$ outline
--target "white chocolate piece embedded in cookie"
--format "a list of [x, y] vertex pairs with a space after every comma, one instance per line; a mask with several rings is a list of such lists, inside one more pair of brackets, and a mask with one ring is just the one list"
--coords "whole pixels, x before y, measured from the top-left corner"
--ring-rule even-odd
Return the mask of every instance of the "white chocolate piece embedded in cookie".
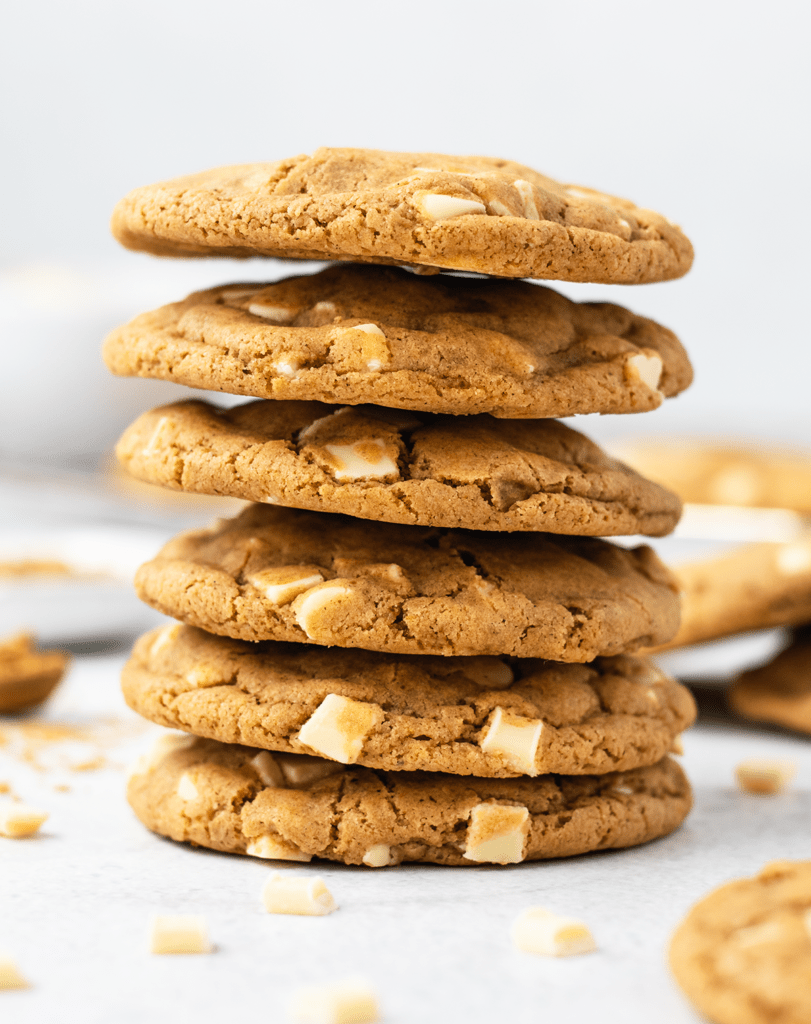
[[250, 763], [264, 785], [276, 788], [285, 788], [285, 779], [283, 771], [276, 759], [267, 751], [262, 751], [251, 759]]
[[187, 802], [199, 799], [199, 791], [190, 775], [187, 771], [181, 777], [177, 786], [176, 793], [179, 798]]
[[504, 864], [521, 862], [524, 858], [524, 847], [529, 829], [529, 810], [525, 807], [499, 804], [483, 803], [475, 806], [471, 812], [464, 853], [466, 859], [482, 862]]
[[380, 1019], [376, 995], [367, 984], [361, 980], [352, 979], [330, 986], [304, 989], [296, 993], [291, 1001], [289, 1009], [290, 1019], [301, 1024], [374, 1024]]
[[0, 990], [20, 989], [29, 987], [28, 983], [21, 973], [16, 962], [10, 954], [0, 949]]
[[276, 324], [288, 324], [294, 319], [296, 311], [292, 308], [275, 305], [271, 305], [258, 302], [253, 302], [248, 305], [247, 310], [251, 315], [267, 319]]
[[324, 577], [316, 568], [309, 566], [282, 566], [264, 570], [247, 577], [247, 583], [259, 590], [273, 605], [280, 606], [288, 604], [302, 593], [324, 581]]
[[333, 473], [336, 480], [392, 480], [398, 478], [400, 474], [397, 464], [386, 451], [386, 442], [380, 439], [371, 439], [350, 444], [326, 444], [322, 447], [329, 455]]
[[596, 947], [592, 934], [586, 925], [575, 919], [559, 916], [542, 907], [531, 907], [521, 913], [512, 926], [511, 933], [513, 944], [522, 951], [539, 955], [557, 957], [581, 954], [594, 951]]
[[632, 380], [639, 380], [652, 390], [657, 390], [663, 370], [663, 363], [661, 357], [656, 353], [651, 351], [646, 353], [640, 353], [629, 356], [625, 363], [626, 375]]
[[157, 954], [187, 954], [210, 953], [214, 949], [209, 942], [205, 918], [198, 915], [154, 915], [150, 924], [149, 943], [150, 952]]
[[387, 866], [392, 862], [391, 853], [391, 848], [388, 844], [382, 843], [374, 845], [367, 850], [362, 859], [363, 864], [372, 867], [380, 867]]
[[543, 729], [542, 721], [512, 714], [497, 705], [487, 731], [481, 742], [481, 750], [487, 754], [500, 755], [511, 768], [531, 776], [538, 775], [535, 758]]
[[762, 759], [749, 759], [737, 765], [735, 773], [738, 784], [745, 792], [767, 795], [773, 795], [784, 790], [796, 774], [797, 769], [794, 763], [784, 760]]
[[473, 656], [464, 660], [462, 666], [465, 676], [484, 689], [507, 689], [514, 681], [515, 675], [512, 669], [507, 663], [496, 657], [488, 656]]
[[285, 782], [291, 787], [306, 786], [317, 780], [331, 776], [344, 770], [340, 764], [317, 757], [300, 754], [276, 754], [276, 761], [280, 764], [284, 777]]
[[487, 214], [486, 206], [480, 202], [459, 197], [422, 191], [415, 193], [415, 202], [424, 215], [433, 220], [444, 220], [470, 214]]
[[260, 835], [249, 842], [246, 847], [246, 854], [262, 859], [308, 862], [312, 859], [312, 855], [306, 853], [295, 845], [282, 839], [279, 835]]
[[321, 877], [297, 877], [275, 872], [269, 876], [262, 889], [262, 898], [267, 913], [312, 916], [324, 916], [338, 909], [337, 905]]
[[48, 813], [8, 799], [2, 799], [0, 803], [0, 835], [12, 838], [24, 838], [34, 835], [48, 817]]
[[351, 593], [351, 588], [334, 582], [332, 583], [314, 587], [296, 598], [294, 609], [295, 618], [299, 626], [309, 638], [317, 641], [321, 631], [319, 627], [322, 617], [320, 613], [332, 603]]
[[355, 763], [361, 753], [366, 736], [384, 717], [382, 709], [376, 704], [358, 701], [335, 694], [328, 694], [299, 732], [297, 739], [320, 754], [345, 764]]

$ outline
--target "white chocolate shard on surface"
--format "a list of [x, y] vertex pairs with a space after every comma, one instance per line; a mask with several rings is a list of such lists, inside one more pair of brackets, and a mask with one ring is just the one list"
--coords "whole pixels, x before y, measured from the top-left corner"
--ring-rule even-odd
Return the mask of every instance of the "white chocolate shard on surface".
[[639, 352], [628, 357], [625, 363], [626, 376], [632, 380], [639, 380], [652, 390], [658, 390], [658, 385], [660, 381], [663, 367], [662, 359], [658, 354]]
[[388, 866], [392, 861], [390, 845], [383, 843], [373, 845], [367, 850], [363, 856], [362, 861], [365, 865], [372, 867], [379, 867]]
[[539, 220], [540, 218], [536, 203], [532, 186], [529, 182], [518, 178], [512, 185], [520, 195], [524, 205], [524, 214], [526, 219], [533, 220]]
[[464, 674], [476, 684], [486, 689], [507, 689], [514, 681], [514, 673], [511, 667], [500, 658], [492, 656], [473, 656], [464, 659], [461, 667]]
[[737, 764], [735, 771], [736, 779], [741, 789], [747, 792], [756, 794], [771, 795], [781, 792], [795, 776], [797, 769], [795, 764], [789, 761], [776, 759], [750, 759]]
[[592, 934], [585, 924], [576, 919], [559, 916], [542, 907], [531, 907], [521, 913], [513, 924], [511, 931], [512, 943], [520, 950], [538, 955], [557, 957], [582, 954], [594, 951], [596, 947]]
[[10, 954], [4, 950], [0, 950], [0, 990], [20, 989], [29, 987], [28, 983], [20, 971], [16, 962]]
[[290, 323], [294, 318], [297, 311], [289, 307], [267, 304], [258, 302], [254, 302], [248, 305], [248, 311], [251, 315], [270, 320], [274, 323], [282, 325]]
[[246, 849], [247, 854], [261, 859], [308, 862], [312, 859], [312, 855], [306, 853], [294, 844], [284, 840], [281, 836], [267, 834], [255, 838], [248, 843]]
[[434, 220], [449, 219], [468, 214], [486, 214], [486, 206], [480, 202], [459, 197], [427, 192], [414, 195], [418, 205], [426, 216]]
[[494, 712], [488, 729], [480, 744], [482, 751], [489, 755], [493, 754], [500, 755], [510, 768], [527, 775], [534, 776], [539, 773], [535, 763], [536, 754], [543, 730], [543, 722], [538, 719], [532, 719], [512, 714], [498, 705]]
[[351, 979], [331, 986], [303, 989], [294, 994], [289, 1006], [290, 1019], [300, 1024], [376, 1024], [380, 1019], [377, 998], [374, 992], [367, 983], [359, 979]]
[[285, 782], [291, 787], [308, 786], [318, 780], [340, 773], [344, 770], [342, 766], [336, 762], [305, 754], [276, 754], [276, 759], [282, 770]]
[[329, 585], [317, 586], [296, 598], [294, 612], [297, 623], [307, 636], [312, 639], [317, 637], [319, 633], [318, 623], [320, 618], [319, 613], [332, 603], [351, 593], [350, 587], [334, 583]]
[[49, 813], [9, 799], [1, 799], [0, 804], [0, 835], [10, 838], [22, 838], [29, 837], [35, 834], [48, 817]]
[[382, 709], [376, 704], [358, 701], [336, 694], [328, 694], [299, 732], [298, 740], [323, 755], [344, 764], [355, 763], [361, 754], [366, 737], [384, 717]]
[[784, 575], [797, 575], [808, 572], [811, 568], [811, 541], [803, 540], [780, 546], [776, 551], [776, 563], [779, 572]]
[[324, 916], [338, 909], [337, 904], [322, 878], [309, 876], [300, 877], [274, 872], [269, 876], [262, 889], [262, 898], [267, 913], [312, 916]]
[[178, 797], [185, 801], [193, 801], [199, 798], [199, 792], [194, 782], [188, 772], [184, 772], [179, 780], [176, 791]]
[[212, 952], [212, 947], [209, 941], [205, 919], [199, 915], [154, 915], [151, 921], [149, 936], [149, 951], [155, 954], [195, 954]]
[[297, 596], [324, 581], [323, 575], [313, 567], [303, 566], [282, 566], [263, 570], [247, 577], [247, 582], [261, 592], [268, 601], [277, 606], [283, 606], [294, 600]]
[[337, 480], [346, 480], [399, 478], [400, 474], [396, 461], [387, 454], [385, 441], [378, 439], [371, 439], [347, 444], [324, 444], [323, 449], [329, 453], [334, 475]]
[[481, 862], [504, 864], [521, 862], [524, 858], [524, 846], [529, 830], [529, 812], [526, 807], [500, 804], [478, 804], [472, 809], [468, 826], [464, 854], [465, 859]]

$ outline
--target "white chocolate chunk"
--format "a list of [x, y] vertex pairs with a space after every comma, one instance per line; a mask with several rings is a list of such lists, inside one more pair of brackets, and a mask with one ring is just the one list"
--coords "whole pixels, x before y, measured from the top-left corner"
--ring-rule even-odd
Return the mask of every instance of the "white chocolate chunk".
[[543, 721], [512, 714], [498, 705], [494, 712], [488, 729], [480, 744], [482, 751], [486, 754], [500, 755], [510, 768], [527, 775], [534, 776], [538, 774], [535, 758], [543, 729]]
[[327, 316], [334, 316], [337, 311], [335, 304], [330, 301], [320, 301], [313, 306], [313, 311], [319, 314]]
[[166, 443], [161, 440], [162, 436], [165, 432], [170, 432], [175, 426], [174, 422], [169, 417], [161, 416], [158, 421], [149, 440], [141, 453], [143, 457], [149, 457], [159, 452], [161, 449], [166, 447]]
[[488, 689], [506, 689], [514, 682], [514, 674], [512, 668], [498, 657], [486, 656], [476, 656], [463, 659], [460, 667], [466, 676], [479, 686]]
[[324, 444], [324, 450], [330, 454], [335, 479], [339, 480], [382, 479], [401, 476], [397, 464], [385, 451], [386, 445], [382, 439], [374, 439], [345, 444]]
[[301, 363], [293, 357], [280, 360], [274, 363], [273, 367], [276, 373], [289, 379], [295, 377], [301, 367]]
[[673, 738], [669, 751], [671, 753], [680, 756], [684, 754], [684, 747], [681, 733]]
[[257, 774], [264, 785], [273, 788], [285, 788], [285, 779], [281, 768], [274, 757], [267, 751], [261, 751], [248, 762]]
[[297, 623], [307, 636], [312, 639], [318, 635], [318, 630], [319, 613], [328, 605], [351, 593], [350, 588], [339, 584], [333, 584], [314, 587], [296, 599], [294, 610]]
[[247, 844], [246, 851], [248, 855], [263, 859], [308, 862], [312, 859], [312, 855], [306, 853], [294, 844], [284, 840], [281, 836], [268, 834], [257, 837]]
[[236, 301], [256, 295], [257, 291], [256, 285], [250, 287], [236, 287], [223, 289], [220, 293], [221, 298], [228, 302]]
[[376, 995], [365, 981], [352, 979], [332, 986], [304, 989], [294, 994], [289, 1007], [290, 1018], [300, 1024], [375, 1024], [380, 1019]]
[[364, 333], [374, 335], [385, 338], [385, 334], [380, 327], [372, 323], [368, 323], [364, 324], [356, 325], [350, 329], [363, 332]]
[[176, 793], [179, 798], [185, 801], [192, 801], [198, 799], [199, 792], [191, 777], [188, 772], [184, 772], [179, 781], [177, 786]]
[[794, 777], [797, 769], [794, 763], [784, 760], [758, 759], [749, 759], [737, 765], [735, 772], [736, 778], [740, 788], [749, 793], [772, 795], [782, 791]]
[[804, 927], [810, 938], [811, 936], [811, 908], [803, 913], [803, 921]]
[[776, 554], [777, 569], [784, 575], [796, 575], [804, 573], [811, 569], [811, 541], [799, 541], [778, 547]]
[[161, 628], [150, 647], [150, 657], [153, 657], [168, 645], [174, 642], [183, 627], [180, 623], [175, 623]]
[[458, 197], [434, 193], [424, 192], [414, 195], [417, 203], [425, 215], [434, 220], [449, 219], [468, 214], [486, 214], [486, 206], [481, 202]]
[[388, 866], [391, 862], [391, 847], [387, 844], [381, 843], [374, 845], [367, 850], [362, 858], [362, 862], [366, 865], [372, 867], [379, 867]]
[[263, 903], [268, 913], [310, 916], [324, 916], [338, 909], [336, 902], [321, 877], [297, 877], [274, 872], [268, 878], [263, 887], [262, 894]]
[[382, 709], [376, 704], [358, 701], [336, 694], [328, 694], [299, 732], [298, 740], [321, 754], [344, 764], [355, 763], [360, 755], [366, 737], [384, 717]]
[[4, 951], [0, 950], [0, 990], [19, 989], [29, 987], [27, 982], [21, 973], [15, 961], [10, 954]]
[[213, 666], [205, 664], [201, 664], [193, 667], [185, 673], [185, 679], [192, 686], [196, 688], [205, 688], [221, 684], [225, 681], [221, 673]]
[[252, 315], [266, 319], [281, 325], [290, 323], [294, 318], [296, 314], [296, 310], [289, 307], [254, 302], [248, 305], [248, 312]]
[[282, 566], [264, 570], [247, 577], [247, 582], [261, 592], [269, 602], [277, 606], [282, 606], [288, 604], [301, 594], [324, 581], [323, 575], [314, 568], [306, 566]]
[[522, 806], [483, 803], [474, 806], [471, 812], [463, 857], [472, 861], [504, 864], [521, 862], [524, 858], [524, 844], [529, 831], [529, 813], [527, 808]]
[[488, 212], [494, 215], [501, 216], [515, 216], [515, 214], [503, 203], [498, 200], [492, 200], [488, 205]]
[[213, 952], [209, 941], [205, 919], [198, 915], [154, 915], [151, 922], [149, 938], [150, 953], [159, 954], [192, 954]]
[[343, 767], [335, 762], [304, 754], [276, 754], [276, 760], [281, 766], [285, 782], [291, 786], [307, 786], [314, 782], [343, 771]]
[[655, 353], [647, 354], [641, 352], [630, 356], [626, 361], [625, 366], [626, 376], [631, 380], [639, 380], [652, 390], [658, 390], [658, 385], [662, 375], [663, 364], [660, 356]]
[[585, 924], [575, 919], [559, 916], [541, 907], [531, 907], [521, 913], [513, 924], [511, 931], [512, 943], [520, 950], [538, 955], [559, 957], [586, 953], [594, 951], [596, 947], [592, 934]]
[[523, 202], [525, 218], [531, 220], [539, 220], [540, 218], [536, 203], [532, 186], [529, 182], [519, 179], [514, 182], [513, 186], [519, 194]]
[[10, 799], [3, 799], [0, 803], [0, 835], [12, 838], [22, 838], [34, 835], [48, 817], [48, 813], [14, 801]]

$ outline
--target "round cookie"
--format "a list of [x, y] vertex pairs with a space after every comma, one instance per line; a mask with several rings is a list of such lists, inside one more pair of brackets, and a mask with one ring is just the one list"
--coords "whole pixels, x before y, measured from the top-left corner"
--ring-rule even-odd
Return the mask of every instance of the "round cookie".
[[582, 665], [498, 658], [444, 658], [382, 654], [368, 651], [268, 642], [253, 644], [212, 636], [198, 629], [175, 624], [147, 633], [136, 644], [122, 675], [122, 688], [129, 707], [154, 722], [203, 737], [280, 751], [307, 753], [386, 770], [425, 770], [486, 777], [534, 776], [545, 773], [593, 774], [632, 769], [660, 761], [695, 718], [695, 704], [688, 690], [663, 674], [648, 659], [620, 656]]
[[654, 766], [599, 776], [545, 775], [537, 778], [491, 779], [423, 772], [384, 772], [362, 767], [351, 768], [305, 755], [279, 754], [192, 737], [167, 737], [158, 752], [137, 767], [128, 784], [128, 799], [138, 817], [149, 829], [167, 837], [218, 850], [272, 859], [307, 861], [314, 857], [379, 867], [414, 861], [460, 866], [545, 859], [637, 845], [670, 833], [683, 821], [691, 807], [691, 788], [679, 766], [668, 757]]
[[541, 657], [566, 662], [588, 662], [601, 655], [625, 653], [669, 639], [677, 628], [679, 600], [672, 576], [647, 545], [628, 550], [598, 539], [540, 534], [501, 534], [408, 527], [264, 505], [251, 505], [236, 518], [176, 537], [152, 560], [140, 568], [134, 582], [141, 599], [171, 617], [213, 633], [251, 641], [271, 639], [413, 654]]
[[808, 984], [811, 967], [811, 862], [778, 861], [766, 866], [757, 876], [725, 884], [697, 903], [676, 931], [670, 948], [670, 964], [677, 981], [700, 1012], [717, 1024], [806, 1024], [811, 1018], [811, 989]]
[[658, 214], [602, 192], [562, 184], [518, 163], [492, 158], [325, 148], [284, 161], [225, 167], [136, 189], [117, 204], [112, 219], [113, 235], [128, 248], [167, 256], [274, 256], [413, 264], [505, 276], [631, 284], [674, 279], [690, 270], [693, 248], [680, 229]]
[[690, 385], [693, 373], [687, 354], [672, 331], [610, 303], [575, 303], [551, 290], [525, 281], [475, 280], [446, 275], [417, 276], [399, 268], [338, 264], [312, 275], [293, 277], [272, 284], [232, 285], [195, 293], [184, 300], [141, 315], [108, 336], [103, 357], [114, 374], [165, 379], [192, 387], [281, 400], [316, 400], [339, 404], [371, 404], [453, 415], [489, 413], [500, 418], [546, 418], [584, 413], [628, 413], [652, 410]]
[[771, 627], [800, 624], [811, 620], [811, 539], [804, 538], [784, 544], [766, 543], [743, 546], [717, 557], [673, 567], [682, 595], [681, 624], [675, 638], [658, 649], [669, 649]]
[[64, 676], [71, 658], [66, 652], [55, 650], [38, 650], [31, 635], [23, 633], [0, 640], [0, 714], [11, 714], [29, 710], [42, 704], [50, 695]]
[[644, 534], [660, 536], [674, 529], [681, 511], [680, 499], [613, 460], [582, 435], [554, 420], [500, 421], [486, 415], [467, 418], [410, 414], [374, 406], [333, 406], [315, 403], [258, 400], [225, 410], [201, 401], [181, 402], [143, 414], [123, 435], [116, 450], [120, 462], [136, 478], [180, 490], [231, 497], [404, 524], [498, 531], [545, 531], [564, 534], [603, 536]]
[[727, 693], [728, 701], [734, 711], [749, 719], [774, 723], [796, 731], [811, 734], [811, 629], [797, 632], [791, 644], [768, 663], [758, 668], [744, 672], [733, 682]]

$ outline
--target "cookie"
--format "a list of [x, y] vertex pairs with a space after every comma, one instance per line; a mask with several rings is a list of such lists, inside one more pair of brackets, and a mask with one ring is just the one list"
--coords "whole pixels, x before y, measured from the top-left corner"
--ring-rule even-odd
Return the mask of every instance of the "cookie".
[[371, 403], [419, 411], [465, 415], [486, 412], [501, 418], [545, 418], [578, 414], [644, 412], [684, 390], [692, 381], [692, 369], [684, 349], [672, 331], [610, 303], [575, 303], [551, 290], [525, 281], [473, 280], [445, 275], [424, 277], [393, 267], [335, 265], [317, 274], [290, 278], [272, 284], [232, 285], [195, 293], [185, 300], [142, 315], [107, 337], [103, 357], [114, 374], [165, 379], [189, 386], [263, 398], [313, 400], [349, 404]]
[[41, 651], [37, 649], [31, 636], [22, 633], [0, 641], [0, 713], [4, 714], [22, 712], [38, 706], [48, 698], [63, 677], [70, 661], [69, 654], [58, 650]]
[[807, 454], [780, 450], [773, 447], [735, 446], [709, 442], [657, 441], [655, 445], [641, 442], [625, 444], [617, 448], [621, 456], [642, 473], [672, 489], [688, 502], [788, 509], [807, 514], [811, 513], [811, 457]]
[[625, 655], [581, 665], [499, 658], [444, 658], [398, 655], [267, 641], [258, 645], [212, 636], [195, 628], [174, 624], [147, 634], [137, 642], [121, 678], [124, 695], [132, 710], [157, 723], [208, 738], [274, 750], [307, 753], [386, 770], [425, 770], [486, 777], [534, 776], [544, 773], [593, 774], [630, 769], [658, 762], [695, 718], [695, 705], [688, 690], [659, 671], [649, 660]]
[[768, 865], [755, 877], [738, 880], [720, 887], [696, 904], [676, 931], [670, 950], [670, 964], [677, 981], [701, 1013], [717, 1024], [806, 1024], [811, 1018], [811, 990], [807, 982], [811, 969], [811, 862], [778, 861]]
[[779, 653], [767, 664], [743, 673], [734, 681], [727, 694], [730, 705], [737, 713], [749, 719], [777, 724], [793, 730], [811, 734], [811, 630], [807, 629], [796, 633], [790, 645]]
[[495, 534], [410, 527], [254, 504], [234, 519], [221, 521], [207, 530], [187, 532], [169, 542], [156, 558], [140, 568], [134, 581], [140, 598], [166, 614], [212, 633], [251, 641], [274, 639], [411, 654], [456, 655], [511, 655], [580, 663], [664, 642], [674, 634], [678, 621], [678, 597], [671, 574], [646, 545], [630, 550], [597, 539], [539, 534]]
[[674, 529], [681, 511], [680, 499], [613, 460], [582, 435], [554, 420], [498, 421], [487, 415], [466, 418], [412, 414], [373, 406], [333, 406], [316, 403], [256, 400], [227, 410], [199, 401], [181, 402], [145, 413], [125, 432], [117, 447], [118, 460], [138, 479], [184, 491], [220, 495], [398, 523], [495, 531], [545, 531], [564, 534], [605, 536], [643, 534], [661, 536]]
[[393, 153], [371, 150], [326, 148], [290, 160], [225, 167], [136, 189], [117, 204], [112, 218], [113, 235], [128, 248], [164, 256], [272, 256], [412, 264], [504, 276], [630, 284], [679, 278], [689, 270], [693, 257], [692, 245], [679, 228], [660, 215], [599, 191], [561, 184], [523, 165], [495, 158]]
[[193, 737], [167, 739], [163, 748], [136, 769], [128, 784], [128, 799], [138, 817], [149, 829], [170, 838], [218, 850], [272, 859], [309, 861], [313, 857], [378, 867], [413, 861], [462, 866], [480, 863], [508, 863], [576, 855], [596, 850], [634, 846], [670, 833], [680, 824], [691, 808], [691, 789], [679, 766], [668, 758], [651, 767], [596, 776], [543, 775], [537, 778], [491, 779], [426, 772], [383, 772], [364, 767], [349, 767], [305, 755], [280, 754]]
[[663, 647], [669, 649], [771, 627], [800, 624], [811, 620], [811, 538], [783, 544], [766, 543], [743, 546], [717, 557], [673, 567], [683, 596], [681, 624], [675, 638]]

